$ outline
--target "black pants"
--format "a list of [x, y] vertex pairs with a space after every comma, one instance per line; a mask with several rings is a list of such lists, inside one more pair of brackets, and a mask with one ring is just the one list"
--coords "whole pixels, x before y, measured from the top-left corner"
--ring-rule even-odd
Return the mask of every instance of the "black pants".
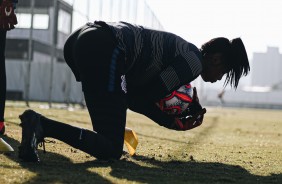
[[[124, 62], [124, 55], [117, 47], [115, 39], [109, 29], [96, 25], [88, 26], [86, 25], [73, 33], [68, 39], [64, 48], [64, 53], [66, 61], [72, 70], [77, 80], [81, 81], [86, 103], [91, 119], [94, 131], [81, 130], [76, 127], [70, 127], [59, 122], [52, 122], [46, 118], [42, 118], [45, 136], [59, 139], [77, 148], [98, 158], [105, 159], [113, 158], [118, 159], [122, 154], [124, 139], [124, 135], [126, 119], [126, 110], [127, 108], [124, 72], [125, 63]], [[56, 132], [53, 130], [59, 130]]]
[[6, 34], [6, 30], [1, 30], [0, 28], [0, 122], [3, 122], [4, 120], [5, 101], [6, 99], [6, 77], [5, 60], [5, 52]]

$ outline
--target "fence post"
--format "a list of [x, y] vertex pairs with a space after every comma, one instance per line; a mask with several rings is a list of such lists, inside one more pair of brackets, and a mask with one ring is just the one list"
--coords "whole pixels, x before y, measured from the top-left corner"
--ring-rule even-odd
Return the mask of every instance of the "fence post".
[[29, 35], [28, 50], [28, 57], [27, 72], [25, 87], [25, 98], [26, 106], [29, 107], [29, 99], [30, 101], [29, 95], [30, 89], [31, 71], [31, 63], [33, 59], [33, 26], [34, 12], [35, 0], [31, 0], [30, 4], [31, 14], [31, 23]]

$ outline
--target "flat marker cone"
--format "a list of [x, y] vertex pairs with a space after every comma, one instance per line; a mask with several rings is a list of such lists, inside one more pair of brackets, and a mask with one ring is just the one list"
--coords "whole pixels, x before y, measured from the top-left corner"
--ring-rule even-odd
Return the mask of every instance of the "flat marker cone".
[[10, 145], [1, 138], [0, 139], [0, 152], [13, 152], [14, 150]]
[[124, 142], [129, 152], [129, 153], [131, 156], [135, 154], [138, 143], [138, 139], [136, 133], [131, 129], [126, 127], [125, 129]]

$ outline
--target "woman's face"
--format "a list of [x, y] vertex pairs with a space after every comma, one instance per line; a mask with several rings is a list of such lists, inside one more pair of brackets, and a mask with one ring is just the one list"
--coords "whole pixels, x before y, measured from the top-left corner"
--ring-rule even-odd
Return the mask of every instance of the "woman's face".
[[202, 79], [206, 82], [210, 82], [213, 83], [217, 81], [222, 79], [222, 78], [227, 72], [227, 70], [223, 63], [223, 59], [222, 54], [210, 54], [212, 55], [207, 55], [203, 57], [203, 70], [201, 74]]

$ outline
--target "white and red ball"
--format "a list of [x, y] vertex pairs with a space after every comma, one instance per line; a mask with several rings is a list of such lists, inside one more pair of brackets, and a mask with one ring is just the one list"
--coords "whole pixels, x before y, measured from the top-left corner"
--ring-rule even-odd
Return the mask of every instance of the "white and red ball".
[[180, 88], [174, 91], [170, 94], [165, 97], [158, 102], [157, 101], [157, 106], [164, 112], [171, 115], [178, 115], [185, 111], [192, 102], [193, 94], [193, 89], [191, 85], [192, 84], [187, 84], [180, 87]]

